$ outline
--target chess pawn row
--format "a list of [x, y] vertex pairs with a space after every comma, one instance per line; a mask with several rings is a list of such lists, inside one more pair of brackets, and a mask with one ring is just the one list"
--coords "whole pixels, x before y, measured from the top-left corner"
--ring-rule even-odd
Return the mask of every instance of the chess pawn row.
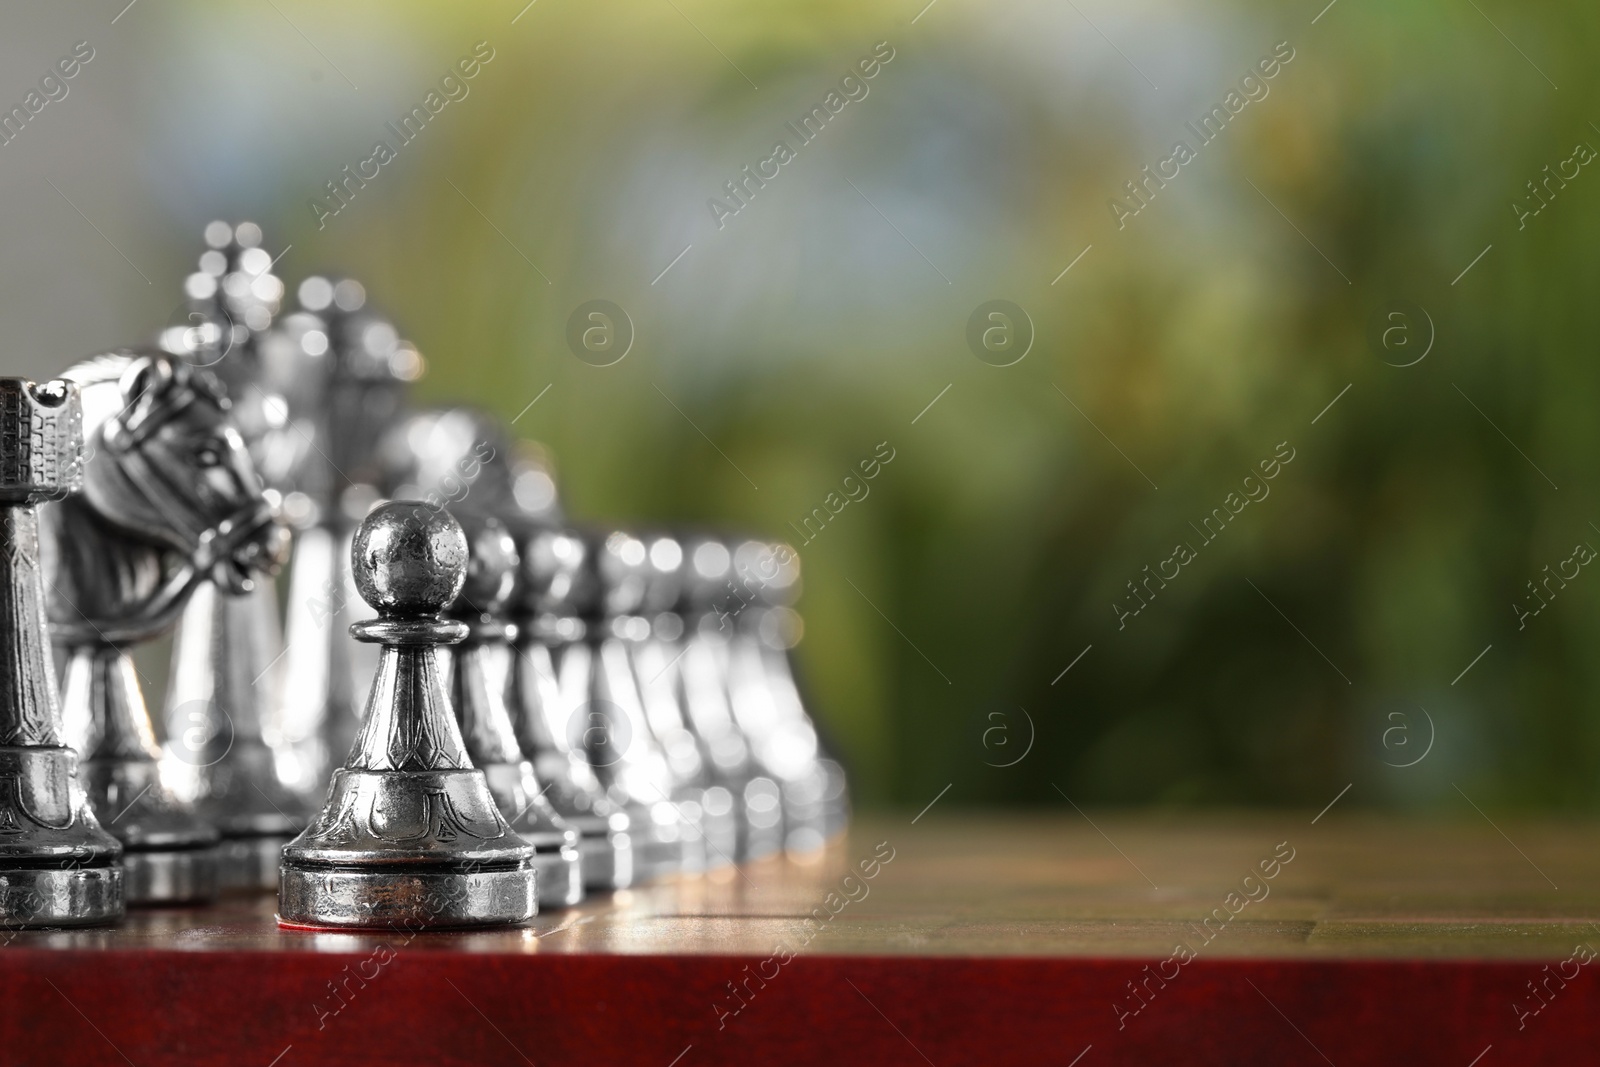
[[512, 646], [502, 653], [500, 671], [518, 740], [559, 816], [579, 833], [582, 876], [588, 890], [600, 892], [627, 888], [635, 882], [634, 839], [639, 830], [636, 815], [609, 795], [589, 761], [580, 726], [576, 740], [551, 651], [583, 639], [587, 628], [571, 609], [574, 586], [584, 578], [587, 549], [581, 538], [563, 529], [538, 525], [520, 530], [518, 579], [508, 606], [515, 629]]
[[727, 542], [713, 537], [690, 539], [683, 554], [683, 594], [678, 603], [681, 644], [674, 656], [685, 707], [712, 763], [722, 769], [730, 786], [742, 784], [743, 858], [756, 858], [781, 848], [796, 854], [810, 852], [843, 830], [848, 816], [848, 798], [842, 767], [823, 752], [818, 732], [801, 699], [787, 651], [799, 640], [800, 621], [791, 606], [798, 589], [798, 556], [786, 546], [755, 541]]
[[607, 538], [625, 552], [639, 553], [634, 544], [643, 545], [643, 587], [635, 616], [618, 618], [612, 625], [626, 640], [646, 724], [680, 792], [699, 797], [700, 831], [705, 840], [708, 865], [717, 867], [766, 854], [772, 850], [750, 842], [760, 842], [763, 817], [747, 800], [764, 792], [761, 786], [752, 787], [748, 778], [722, 776], [706, 744], [693, 725], [678, 669], [682, 659], [684, 628], [678, 609], [684, 593], [684, 556], [682, 544], [672, 536], [657, 535], [636, 539], [623, 534]]
[[645, 715], [632, 657], [632, 645], [649, 623], [638, 615], [645, 591], [645, 548], [639, 540], [622, 533], [607, 534], [583, 533], [578, 568], [561, 601], [550, 604], [555, 614], [547, 647], [559, 700], [545, 708], [549, 730], [563, 734], [567, 746], [590, 768], [609, 803], [629, 815], [636, 880], [647, 881], [672, 874], [705, 870], [708, 850], [701, 828], [705, 803], [700, 789], [677, 781]]
[[[700, 790], [677, 781], [647, 721], [631, 659], [629, 621], [637, 617], [617, 610], [633, 604], [643, 590], [638, 544], [537, 525], [524, 529], [522, 581], [512, 607], [519, 634], [506, 680], [520, 740], [568, 818], [584, 835], [586, 882], [598, 890], [706, 868], [708, 848], [701, 830], [705, 800]], [[607, 880], [607, 859], [615, 866]]]
[[731, 613], [729, 681], [734, 709], [763, 762], [773, 769], [783, 783], [787, 850], [801, 853], [817, 847], [845, 829], [849, 812], [848, 789], [842, 766], [825, 748], [815, 723], [807, 711], [794, 673], [791, 652], [803, 633], [800, 617], [792, 608], [799, 591], [799, 556], [789, 545], [748, 540], [729, 546], [737, 579], [730, 612], [726, 601], [715, 608], [719, 623]]
[[641, 877], [763, 857], [784, 849], [809, 852], [843, 829], [848, 807], [842, 768], [821, 753], [816, 731], [799, 698], [787, 656], [798, 622], [789, 606], [797, 576], [792, 561], [781, 576], [755, 549], [783, 558], [777, 549], [751, 542], [745, 552], [751, 580], [737, 609], [726, 602], [736, 590], [736, 552], [719, 540], [699, 539], [685, 546], [672, 537], [589, 536], [537, 527], [523, 539], [526, 594], [515, 603], [520, 636], [509, 685], [526, 751], [545, 768], [545, 777], [592, 810], [621, 810], [636, 824], [647, 814], [659, 849], [661, 827], [685, 845], [681, 856], [664, 856]]
[[451, 647], [448, 662], [451, 701], [469, 758], [487, 779], [489, 790], [512, 831], [534, 847], [539, 902], [544, 908], [576, 905], [584, 896], [578, 832], [555, 811], [529, 759], [524, 756], [511, 718], [501, 671], [517, 627], [506, 620], [506, 606], [517, 578], [519, 559], [514, 539], [501, 521], [481, 513], [457, 512], [469, 546], [466, 579], [448, 614], [467, 626], [467, 638]]
[[[737, 857], [741, 860], [759, 859], [781, 851], [784, 845], [783, 793], [780, 780], [766, 764], [737, 716], [730, 681], [730, 639], [733, 629], [718, 613], [718, 605], [731, 588], [731, 555], [722, 541], [695, 537], [684, 544], [678, 565], [680, 594], [670, 613], [657, 617], [656, 626], [668, 665], [666, 682], [679, 691], [688, 722], [701, 747], [714, 779], [734, 795], [738, 817]], [[667, 640], [675, 629], [678, 633], [676, 640]], [[658, 548], [652, 558], [664, 556]]]

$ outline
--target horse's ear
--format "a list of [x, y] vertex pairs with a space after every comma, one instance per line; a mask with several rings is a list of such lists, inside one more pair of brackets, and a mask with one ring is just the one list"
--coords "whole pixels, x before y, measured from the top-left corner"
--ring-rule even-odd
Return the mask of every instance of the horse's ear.
[[177, 384], [172, 362], [164, 358], [152, 356], [138, 356], [130, 362], [119, 381], [124, 406], [112, 425], [121, 424], [114, 433], [114, 437], [126, 439], [126, 435], [136, 433], [138, 428], [162, 402], [168, 392]]
[[129, 410], [144, 406], [167, 390], [173, 384], [174, 376], [173, 366], [170, 361], [148, 356], [142, 356], [134, 359], [123, 373], [120, 384], [125, 406]]

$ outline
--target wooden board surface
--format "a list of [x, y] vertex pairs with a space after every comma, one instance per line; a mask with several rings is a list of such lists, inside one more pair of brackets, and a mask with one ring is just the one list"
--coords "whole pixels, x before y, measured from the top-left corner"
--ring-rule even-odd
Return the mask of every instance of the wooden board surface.
[[850, 836], [806, 863], [776, 860], [603, 897], [516, 930], [473, 933], [317, 933], [277, 928], [270, 899], [230, 899], [212, 908], [139, 911], [110, 931], [16, 933], [0, 953], [0, 1063], [274, 1063], [642, 1063], [659, 1067], [732, 1062], [1011, 1063], [1208, 1063], [1296, 1062], [1522, 1063], [1600, 1040], [1600, 999], [1582, 945], [1600, 946], [1600, 827], [1584, 823], [1423, 823], [1294, 812], [1229, 816], [983, 816], [936, 810], [911, 823], [911, 814], [858, 820]]

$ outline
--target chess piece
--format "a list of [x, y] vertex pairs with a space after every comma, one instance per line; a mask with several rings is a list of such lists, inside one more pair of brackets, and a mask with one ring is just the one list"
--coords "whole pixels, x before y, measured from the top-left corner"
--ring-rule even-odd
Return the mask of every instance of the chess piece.
[[250, 221], [233, 225], [215, 220], [205, 227], [206, 250], [199, 258], [198, 267], [184, 281], [185, 309], [181, 322], [164, 329], [159, 336], [160, 348], [186, 362], [206, 368], [221, 382], [230, 399], [230, 416], [247, 444], [259, 476], [269, 485], [277, 485], [284, 476], [285, 402], [267, 376], [264, 347], [284, 292], [283, 282], [272, 271], [273, 259], [262, 245], [261, 228]]
[[569, 907], [584, 898], [578, 834], [557, 815], [536, 776], [532, 763], [523, 756], [505, 699], [505, 684], [491, 681], [491, 661], [509, 648], [517, 627], [503, 617], [519, 563], [514, 540], [500, 521], [467, 511], [457, 514], [468, 539], [467, 578], [448, 614], [469, 627], [466, 639], [451, 648], [450, 695], [468, 756], [487, 779], [490, 792], [515, 833], [534, 847], [541, 907]]
[[682, 598], [684, 555], [681, 543], [672, 536], [654, 535], [646, 538], [645, 582], [638, 613], [650, 625], [628, 627], [633, 636], [627, 643], [633, 665], [645, 722], [663, 754], [675, 784], [674, 794], [699, 796], [701, 813], [699, 828], [705, 839], [707, 864], [711, 867], [731, 865], [738, 854], [742, 814], [736, 809], [734, 788], [742, 789], [743, 781], [721, 779], [703, 744], [687, 722], [679, 673], [684, 625], [677, 609]]
[[532, 525], [518, 541], [520, 567], [510, 606], [517, 628], [511, 661], [505, 668], [507, 698], [522, 751], [534, 765], [536, 777], [548, 787], [547, 798], [563, 820], [579, 832], [583, 882], [588, 889], [601, 892], [626, 888], [634, 882], [633, 821], [631, 813], [608, 797], [579, 743], [574, 744], [568, 730], [570, 718], [550, 650], [581, 640], [586, 626], [574, 613], [572, 594], [583, 575], [586, 549], [581, 538], [560, 528]]
[[416, 500], [451, 509], [464, 508], [487, 511], [480, 501], [504, 502], [513, 497], [512, 472], [513, 447], [501, 422], [491, 414], [470, 407], [426, 408], [397, 421], [377, 444], [377, 455], [382, 471], [381, 492], [390, 499]]
[[773, 771], [782, 785], [786, 828], [785, 847], [792, 852], [811, 852], [846, 827], [849, 809], [847, 786], [842, 766], [824, 751], [816, 726], [805, 709], [793, 672], [790, 650], [799, 641], [802, 622], [791, 606], [799, 591], [799, 556], [790, 546], [747, 540], [733, 546], [733, 567], [738, 578], [735, 591], [722, 603], [722, 614], [732, 616], [733, 630], [729, 645], [728, 678], [731, 707], [742, 731], [749, 737], [760, 761]]
[[672, 873], [704, 870], [707, 849], [700, 829], [703, 802], [696, 791], [679, 788], [646, 721], [628, 645], [649, 632], [649, 622], [639, 615], [645, 584], [647, 549], [642, 541], [625, 533], [587, 535], [585, 568], [573, 591], [574, 608], [584, 624], [582, 638], [551, 646], [551, 653], [567, 719], [564, 727], [574, 748], [582, 753], [613, 803], [628, 811], [634, 825], [635, 868], [642, 881]]
[[306, 377], [316, 384], [291, 395], [291, 417], [303, 425], [302, 438], [315, 443], [314, 453], [297, 474], [297, 492], [303, 495], [302, 515], [290, 565], [285, 629], [287, 650], [283, 663], [283, 714], [285, 734], [307, 764], [315, 792], [320, 792], [333, 769], [349, 750], [360, 724], [360, 701], [376, 664], [376, 648], [351, 641], [349, 626], [372, 616], [356, 591], [349, 568], [351, 540], [356, 526], [381, 496], [382, 471], [375, 445], [407, 405], [410, 386], [424, 371], [424, 361], [414, 346], [401, 339], [393, 323], [373, 310], [359, 281], [317, 275], [306, 278], [297, 289], [298, 309], [284, 323], [297, 331], [303, 351], [319, 353]]
[[311, 312], [296, 310], [275, 319], [270, 330], [256, 339], [262, 390], [277, 401], [276, 416], [262, 441], [260, 467], [264, 481], [281, 495], [280, 518], [291, 534], [290, 562], [284, 567], [284, 611], [280, 616], [275, 589], [271, 625], [275, 632], [262, 642], [275, 650], [264, 665], [253, 688], [262, 693], [262, 738], [273, 754], [281, 783], [293, 793], [297, 804], [283, 808], [301, 823], [319, 804], [331, 762], [322, 743], [322, 696], [328, 689], [318, 669], [325, 668], [328, 651], [309, 635], [338, 632], [343, 648], [355, 645], [348, 636], [348, 619], [336, 626], [333, 620], [339, 604], [360, 600], [335, 557], [348, 554], [348, 544], [327, 531], [327, 488], [333, 475], [322, 449], [326, 447], [325, 430], [320, 427], [331, 359], [326, 321]]
[[302, 282], [296, 295], [302, 308], [325, 319], [330, 355], [322, 424], [335, 484], [331, 487], [335, 495], [352, 485], [377, 485], [381, 479], [380, 460], [375, 447], [385, 429], [398, 419], [409, 400], [410, 384], [422, 376], [426, 365], [415, 346], [401, 338], [392, 322], [372, 308], [360, 283], [350, 278], [333, 279], [314, 276]]
[[284, 850], [279, 909], [280, 921], [293, 925], [344, 927], [458, 927], [522, 923], [537, 912], [534, 848], [515, 835], [498, 809], [483, 773], [472, 766], [441, 680], [435, 649], [466, 639], [470, 627], [438, 616], [460, 594], [467, 573], [468, 543], [460, 524], [446, 511], [415, 503], [391, 502], [375, 508], [358, 527], [352, 542], [352, 571], [357, 588], [379, 617], [352, 625], [355, 638], [383, 646], [361, 726], [347, 761], [332, 777], [324, 807], [311, 826]]
[[511, 442], [511, 453], [508, 463], [511, 480], [511, 493], [506, 509], [508, 519], [523, 528], [540, 524], [549, 525], [562, 522], [563, 515], [551, 456], [541, 444], [527, 439], [518, 439]]
[[306, 824], [303, 798], [288, 787], [279, 772], [284, 754], [264, 736], [263, 725], [272, 715], [273, 688], [268, 682], [277, 652], [272, 651], [278, 630], [275, 597], [264, 575], [256, 592], [230, 596], [208, 581], [198, 586], [184, 610], [174, 642], [166, 709], [167, 738], [162, 757], [163, 779], [200, 817], [220, 831], [218, 879], [220, 888], [268, 891], [276, 888], [281, 850]]
[[[249, 593], [230, 597], [208, 580], [195, 589], [174, 634], [172, 667], [167, 695], [163, 778], [222, 834], [219, 875], [223, 888], [276, 889], [281, 848], [305, 826], [304, 803], [284, 779], [303, 780], [304, 771], [291, 765], [296, 755], [281, 742], [277, 672], [283, 649], [275, 583], [270, 578], [284, 560], [270, 559]], [[264, 342], [283, 291], [255, 224], [214, 222], [206, 228], [207, 250], [185, 284], [191, 307], [188, 329], [163, 335], [163, 344], [181, 357], [210, 365], [229, 393], [231, 417], [265, 483], [282, 498], [297, 450], [295, 434], [287, 431], [287, 406], [282, 396], [265, 388]]]
[[118, 861], [122, 846], [99, 825], [77, 778], [76, 755], [63, 742], [57, 682], [51, 659], [44, 596], [37, 504], [75, 492], [82, 480], [81, 407], [77, 387], [59, 380], [38, 385], [20, 378], [0, 378], [0, 517], [0, 605], [8, 639], [0, 643], [0, 927], [88, 925], [113, 921], [123, 916], [123, 871]]
[[83, 491], [40, 508], [43, 532], [57, 567], [47, 604], [54, 636], [69, 649], [62, 711], [66, 736], [80, 755], [80, 774], [97, 817], [123, 844], [128, 904], [207, 900], [217, 893], [216, 832], [162, 781], [153, 729], [129, 650], [170, 628], [199, 584], [209, 582], [228, 595], [249, 593], [256, 573], [281, 550], [282, 536], [239, 433], [228, 419], [228, 399], [211, 373], [161, 352], [118, 352], [78, 364], [63, 375], [82, 389], [86, 454]]
[[778, 778], [765, 766], [735, 718], [730, 699], [729, 681], [733, 622], [722, 609], [733, 588], [733, 555], [721, 540], [697, 537], [686, 540], [683, 591], [679, 609], [685, 633], [676, 668], [688, 723], [700, 739], [717, 780], [727, 785], [735, 795], [740, 833], [737, 856], [740, 861], [763, 858], [783, 849], [784, 835], [782, 792]]

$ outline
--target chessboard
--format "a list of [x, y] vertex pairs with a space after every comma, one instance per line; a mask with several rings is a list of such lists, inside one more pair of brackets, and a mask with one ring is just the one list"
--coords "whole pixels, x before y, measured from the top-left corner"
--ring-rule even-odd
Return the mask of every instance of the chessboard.
[[938, 1064], [1354, 1064], [1382, 1057], [1421, 1065], [1562, 1062], [1600, 1038], [1600, 998], [1592, 975], [1600, 878], [1600, 827], [1588, 824], [1394, 821], [1370, 816], [1292, 812], [1239, 815], [977, 815], [939, 808], [923, 814], [859, 816], [847, 836], [802, 859], [774, 857], [702, 876], [672, 878], [539, 915], [523, 927], [467, 932], [313, 932], [280, 927], [269, 896], [229, 896], [205, 908], [139, 909], [118, 927], [70, 932], [16, 932], [0, 956], [0, 982], [10, 1007], [0, 1026], [6, 1064], [521, 1064]]

